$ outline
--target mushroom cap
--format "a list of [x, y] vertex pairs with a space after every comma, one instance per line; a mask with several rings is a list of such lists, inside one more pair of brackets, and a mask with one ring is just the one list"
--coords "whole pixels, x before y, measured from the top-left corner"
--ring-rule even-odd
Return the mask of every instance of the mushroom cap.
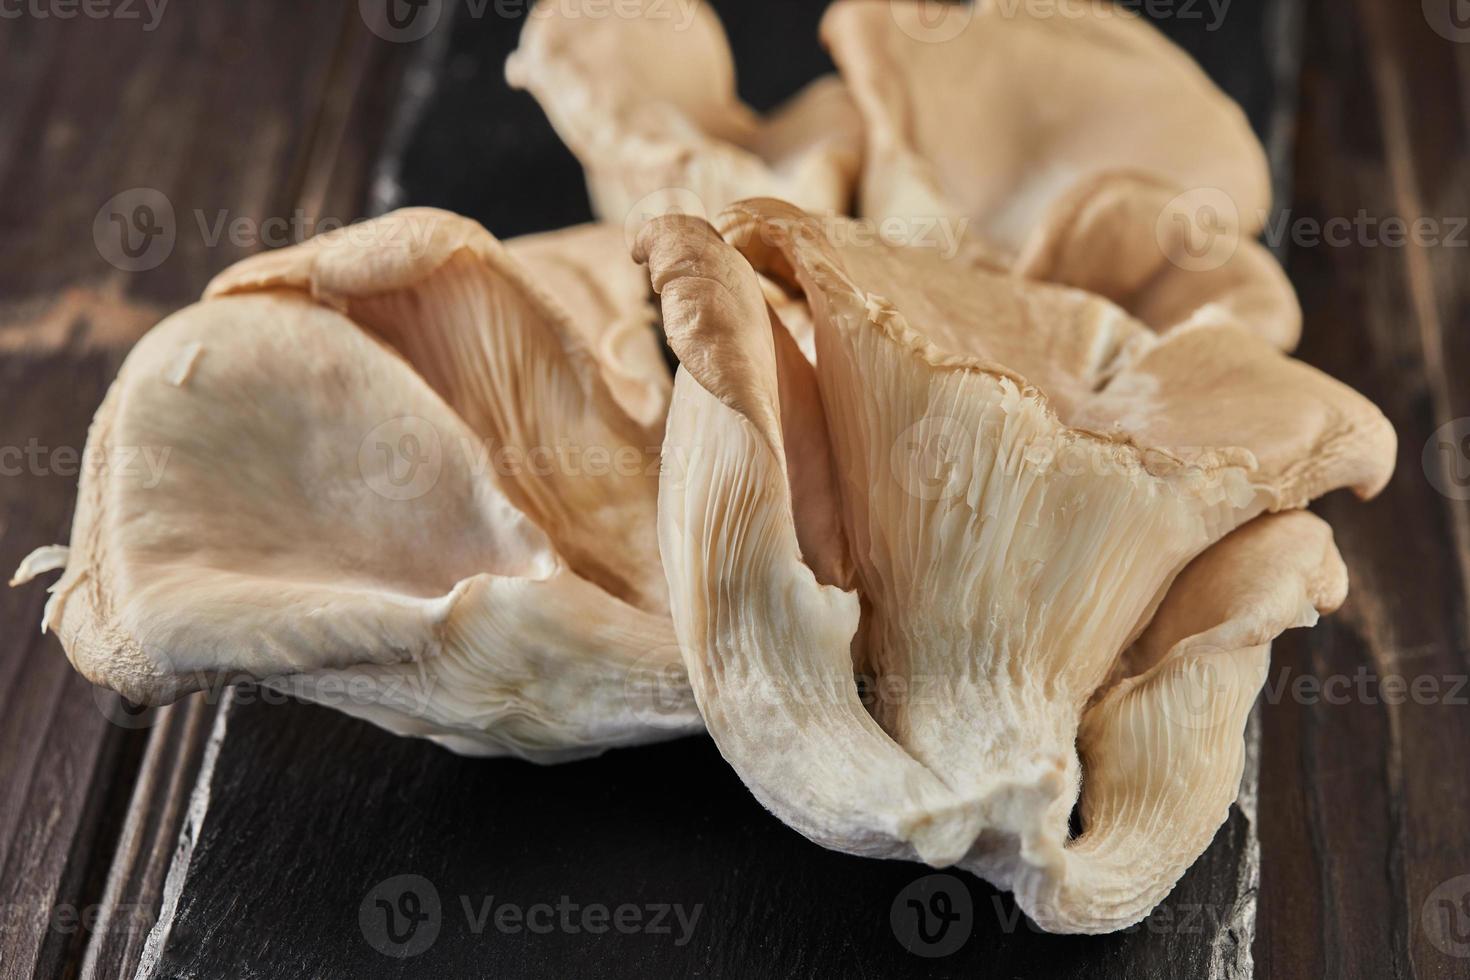
[[[1393, 468], [1394, 433], [1372, 404], [1228, 320], [1195, 322], [1160, 336], [1099, 297], [881, 243], [855, 245], [839, 219], [816, 218], [777, 201], [742, 201], [719, 218], [720, 234], [696, 219], [672, 216], [650, 223], [637, 243], [663, 304], [665, 330], [681, 361], [667, 427], [658, 521], [673, 617], [697, 702], [720, 749], [767, 808], [815, 842], [852, 853], [964, 865], [1015, 891], [1026, 909], [1055, 931], [1111, 931], [1145, 916], [1205, 847], [1236, 792], [1244, 717], [1261, 682], [1268, 639], [1341, 601], [1344, 576], [1324, 524], [1290, 509], [1338, 486], [1374, 494]], [[793, 415], [783, 371], [812, 369], [834, 478], [830, 490], [794, 478], [785, 438]], [[804, 503], [816, 492], [836, 502], [855, 591], [816, 573], [803, 542]], [[765, 301], [759, 275], [807, 297], [815, 333], [815, 365], [780, 356], [780, 324]], [[1223, 688], [1200, 725], [1188, 712], [1191, 679], [1205, 668]], [[1153, 853], [1147, 873], [1105, 853], [1108, 838]], [[1092, 821], [1070, 845], [1067, 820], [1078, 797]], [[875, 677], [877, 700], [864, 706], [852, 678], [854, 668]], [[1142, 818], [1182, 808], [1193, 815], [1172, 825]], [[1199, 575], [1226, 586], [1212, 597]], [[1207, 669], [1196, 658], [1219, 647]]]
[[949, 13], [958, 29], [935, 35], [931, 5], [903, 0], [883, 4], [838, 0], [825, 13], [820, 32], [863, 116], [866, 144], [860, 208], [867, 217], [965, 215], [988, 241], [1015, 252], [1055, 198], [1083, 178], [1111, 170], [1144, 171], [1181, 189], [1218, 188], [1232, 202], [1247, 237], [1258, 233], [1271, 199], [1268, 162], [1243, 113], [1183, 52], [1140, 17], [1103, 0], [1086, 0], [1065, 4], [978, 2]]
[[[155, 467], [106, 465], [84, 471], [69, 551], [40, 555], [18, 577], [65, 565], [45, 616], [80, 672], [138, 702], [162, 703], [194, 690], [255, 679], [463, 752], [556, 761], [699, 730], [666, 611], [666, 590], [653, 536], [657, 450], [663, 424], [643, 425], [622, 410], [605, 378], [629, 376], [628, 362], [605, 363], [598, 338], [634, 318], [630, 292], [580, 295], [576, 307], [601, 319], [578, 327], [509, 252], [474, 223], [438, 211], [401, 212], [240, 263], [213, 282], [205, 299], [157, 325], [131, 352], [93, 422], [86, 452], [100, 461], [156, 457]], [[533, 242], [533, 270], [555, 260], [556, 242]], [[576, 270], [586, 241], [576, 243], [561, 266]], [[646, 398], [657, 383], [628, 388]]]
[[[206, 290], [206, 299], [289, 288], [341, 312], [406, 358], [474, 431], [517, 505], [545, 528], [575, 571], [642, 609], [665, 611], [665, 587], [653, 533], [657, 457], [663, 421], [656, 417], [645, 424], [631, 417], [614, 396], [607, 378], [626, 379], [625, 361], [609, 362], [599, 347], [601, 334], [625, 316], [639, 316], [644, 295], [616, 289], [618, 265], [612, 265], [608, 296], [628, 305], [610, 317], [602, 310], [581, 328], [532, 273], [547, 266], [547, 242], [532, 242], [533, 263], [527, 267], [476, 222], [442, 211], [417, 207], [317, 237], [298, 246], [248, 258], [222, 273]], [[635, 374], [657, 375], [664, 366], [653, 358], [657, 347], [635, 344]], [[585, 258], [579, 250], [568, 252], [567, 267]], [[623, 383], [635, 398], [649, 393]], [[584, 247], [575, 235], [561, 241]]]
[[562, 306], [585, 346], [592, 350], [611, 395], [626, 415], [651, 432], [661, 433], [673, 379], [664, 358], [655, 323], [657, 312], [650, 301], [645, 272], [631, 260], [624, 230], [612, 225], [590, 223], [548, 232], [517, 237], [504, 243], [511, 256], [526, 270], [527, 277]]
[[1288, 281], [1271, 255], [1255, 241], [1271, 203], [1267, 158], [1242, 112], [1188, 57], [1141, 18], [1108, 2], [1077, 0], [1068, 4], [984, 2], [940, 7], [906, 0], [885, 4], [840, 0], [825, 13], [821, 32], [864, 118], [865, 145], [859, 212], [872, 222], [907, 224], [913, 237], [929, 235], [935, 222], [974, 262], [1083, 288], [1113, 300], [1157, 331], [1173, 329], [1207, 306], [1232, 315], [1285, 350], [1296, 345], [1301, 314]]
[[1077, 182], [1055, 199], [1013, 263], [1013, 270], [1025, 277], [1077, 287], [1110, 299], [1161, 333], [1189, 323], [1200, 309], [1209, 308], [1212, 316], [1230, 317], [1285, 351], [1295, 348], [1301, 334], [1301, 310], [1288, 277], [1271, 253], [1237, 226], [1220, 221], [1214, 211], [1219, 195], [1180, 193], [1176, 187], [1144, 174], [1112, 171]]
[[584, 4], [577, 0], [542, 0], [529, 14], [518, 47], [505, 64], [507, 81], [534, 94], [565, 143], [584, 165], [594, 210], [601, 220], [635, 230], [647, 218], [670, 210], [711, 216], [735, 199], [769, 193], [815, 210], [847, 210], [861, 155], [860, 121], [844, 86], [832, 75], [817, 79], [765, 118], [738, 100], [734, 64], [722, 27], [708, 4], [622, 3], [616, 16], [608, 16], [605, 4]]

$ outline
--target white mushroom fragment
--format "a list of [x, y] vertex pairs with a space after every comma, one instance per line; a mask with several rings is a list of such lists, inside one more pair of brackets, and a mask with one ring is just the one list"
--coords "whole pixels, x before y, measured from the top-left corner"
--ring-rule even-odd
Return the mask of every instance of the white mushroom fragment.
[[952, 9], [937, 23], [933, 4], [904, 0], [884, 4], [839, 0], [825, 13], [821, 32], [863, 116], [866, 143], [859, 212], [873, 221], [945, 221], [968, 236], [969, 253], [979, 261], [1017, 267], [1025, 275], [1081, 286], [1114, 300], [1156, 329], [1170, 329], [1210, 302], [1262, 314], [1245, 322], [1284, 349], [1295, 345], [1301, 324], [1295, 297], [1272, 257], [1255, 241], [1271, 202], [1267, 158], [1241, 110], [1181, 51], [1141, 18], [1110, 3], [1088, 0], [1066, 4], [985, 0]]
[[769, 193], [813, 210], [846, 211], [853, 191], [861, 152], [860, 122], [843, 85], [832, 75], [816, 80], [764, 119], [736, 96], [734, 63], [721, 24], [706, 2], [675, 4], [634, 0], [610, 15], [605, 4], [563, 0], [543, 0], [529, 12], [518, 48], [505, 64], [509, 84], [532, 92], [554, 126], [585, 168], [594, 211], [605, 222], [636, 227], [648, 215], [672, 208], [712, 214], [739, 197]]
[[[1099, 297], [882, 244], [854, 246], [842, 227], [775, 201], [749, 201], [730, 208], [719, 222], [729, 245], [701, 221], [673, 216], [650, 223], [638, 242], [664, 306], [665, 331], [682, 361], [667, 426], [658, 522], [676, 629], [706, 725], [726, 756], [766, 806], [815, 842], [853, 853], [962, 864], [1011, 889], [1037, 922], [1056, 931], [1111, 931], [1143, 918], [1205, 847], [1236, 791], [1244, 716], [1260, 684], [1265, 643], [1342, 600], [1342, 572], [1325, 527], [1306, 514], [1263, 518], [1211, 550], [1234, 529], [1265, 513], [1292, 509], [1337, 486], [1375, 494], [1392, 471], [1394, 432], [1373, 405], [1227, 319], [1204, 316], [1161, 336]], [[815, 332], [815, 369], [857, 593], [826, 584], [806, 562], [785, 434], [785, 367], [757, 273], [807, 296]], [[1204, 723], [1179, 717], [1183, 684], [1203, 665], [1219, 681]], [[855, 666], [876, 677], [877, 701], [870, 717], [852, 680]], [[1068, 820], [1080, 793], [1084, 834], [1069, 842]], [[1175, 578], [1192, 560], [1206, 572]]]
[[[699, 730], [700, 721], [682, 680], [654, 535], [659, 419], [641, 422], [622, 411], [607, 376], [646, 379], [624, 391], [648, 402], [660, 391], [647, 363], [614, 364], [598, 359], [594, 325], [574, 326], [501, 245], [475, 223], [440, 212], [405, 211], [240, 263], [214, 282], [205, 300], [161, 322], [131, 353], [92, 424], [87, 451], [105, 459], [123, 447], [152, 447], [167, 457], [159, 472], [119, 468], [84, 472], [69, 553], [46, 616], [80, 672], [138, 702], [163, 703], [195, 689], [261, 678], [406, 734], [426, 736], [460, 752], [556, 761]], [[618, 332], [641, 313], [618, 307], [630, 293], [607, 299], [605, 322]], [[552, 246], [541, 242], [531, 267], [547, 262]], [[58, 565], [50, 551], [26, 572]], [[173, 370], [184, 355], [192, 366], [183, 380]]]

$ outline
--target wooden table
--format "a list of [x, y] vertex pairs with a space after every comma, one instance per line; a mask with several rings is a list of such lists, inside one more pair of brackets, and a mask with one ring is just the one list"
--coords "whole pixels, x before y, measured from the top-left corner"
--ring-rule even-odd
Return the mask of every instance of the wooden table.
[[[1282, 638], [1259, 713], [1260, 779], [1203, 858], [1158, 913], [1129, 934], [1096, 938], [1037, 936], [1002, 895], [966, 878], [974, 931], [954, 955], [922, 959], [901, 947], [888, 918], [895, 899], [924, 869], [821, 852], [763, 812], [704, 738], [553, 768], [456, 758], [424, 743], [396, 739], [326, 709], [274, 701], [258, 691], [137, 713], [74, 675], [54, 639], [38, 635], [43, 589], [0, 590], [0, 976], [193, 977], [920, 975], [1067, 977], [1470, 977], [1470, 962], [1444, 934], [1441, 901], [1463, 898], [1470, 873], [1469, 511], [1460, 430], [1436, 430], [1470, 413], [1468, 96], [1470, 35], [1446, 0], [1235, 0], [1215, 30], [1205, 3], [1147, 7], [1247, 108], [1277, 160], [1285, 222], [1274, 237], [1306, 309], [1302, 354], [1382, 405], [1401, 435], [1399, 473], [1380, 499], [1365, 506], [1338, 494], [1320, 501], [1354, 577], [1348, 605], [1317, 628]], [[163, 314], [192, 300], [214, 272], [299, 230], [408, 203], [453, 207], [504, 237], [587, 219], [579, 169], [528, 97], [505, 89], [500, 67], [520, 28], [516, 5], [428, 3], [435, 27], [410, 43], [370, 30], [357, 4], [198, 0], [152, 15], [144, 5], [61, 19], [62, 4], [32, 4], [0, 20], [0, 464], [24, 460], [0, 474], [0, 567], [12, 568], [35, 546], [67, 540], [77, 464], [89, 418], [132, 341]], [[824, 67], [811, 44], [821, 3], [715, 3], [730, 30], [747, 100], [766, 108]], [[686, 943], [671, 933], [475, 932], [477, 909], [498, 902], [665, 905], [701, 910]], [[413, 959], [384, 955], [358, 911], [378, 887], [402, 874], [428, 881], [442, 906], [438, 940]], [[167, 252], [122, 257], [93, 223], [117, 194], [125, 204], [166, 199], [175, 231]], [[1430, 219], [1440, 245], [1399, 246], [1358, 220], [1339, 244], [1311, 240], [1311, 228], [1364, 218]], [[1397, 699], [1384, 679], [1432, 680], [1434, 697]]]

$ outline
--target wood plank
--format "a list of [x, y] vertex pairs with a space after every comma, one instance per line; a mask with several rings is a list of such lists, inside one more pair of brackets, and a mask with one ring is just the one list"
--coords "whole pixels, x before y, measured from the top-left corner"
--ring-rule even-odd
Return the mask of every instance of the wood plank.
[[[234, 4], [218, 0], [165, 11], [154, 27], [113, 19], [6, 18], [0, 74], [8, 94], [0, 105], [0, 281], [0, 386], [8, 395], [0, 426], [0, 447], [36, 450], [19, 473], [0, 479], [0, 566], [12, 570], [31, 548], [67, 539], [75, 490], [75, 469], [90, 417], [132, 340], [167, 311], [193, 299], [210, 276], [259, 245], [249, 237], [210, 239], [205, 232], [220, 210], [257, 228], [270, 216], [290, 217], [304, 187], [345, 153], [340, 105], [360, 114], [373, 103], [355, 95], [343, 103], [341, 89], [363, 82], [362, 52], [348, 75], [333, 57], [348, 21], [343, 10], [278, 2]], [[129, 917], [156, 915], [156, 861], [167, 861], [212, 708], [201, 702], [183, 704], [157, 717], [127, 712], [113, 695], [95, 691], [70, 668], [57, 642], [38, 633], [43, 589], [0, 590], [0, 778], [6, 789], [0, 796], [0, 977], [73, 975], [96, 939], [93, 975], [120, 976], [142, 936]], [[151, 188], [172, 204], [174, 245], [145, 270], [116, 268], [117, 243], [94, 237], [94, 220], [108, 198], [139, 185]], [[120, 860], [139, 871], [120, 892], [109, 880], [109, 868], [121, 834]], [[393, 85], [380, 42], [373, 48], [384, 88]], [[306, 205], [340, 207], [341, 197], [316, 197]]]
[[[172, 978], [219, 975], [286, 977], [788, 975], [889, 976], [903, 974], [1075, 977], [1244, 977], [1250, 973], [1256, 880], [1250, 786], [1213, 845], [1155, 916], [1127, 934], [1094, 938], [1045, 936], [1033, 932], [1008, 898], [964, 874], [939, 879], [973, 910], [969, 939], [949, 958], [925, 960], [905, 951], [889, 922], [896, 900], [928, 871], [913, 865], [862, 860], [820, 850], [762, 810], [707, 740], [695, 739], [550, 769], [504, 760], [465, 760], [418, 742], [396, 739], [318, 706], [262, 704], [253, 697], [227, 708], [217, 752], [196, 797], [198, 819], [170, 876], [177, 903], [152, 940], [144, 975]], [[587, 219], [580, 171], [528, 96], [505, 89], [499, 71], [520, 27], [514, 20], [462, 18], [443, 38], [445, 66], [401, 154], [383, 161], [384, 203], [436, 204], [469, 213], [503, 236]], [[1293, 43], [1291, 10], [1258, 8], [1233, 13], [1217, 36], [1198, 23], [1168, 22], [1230, 84], [1238, 86], [1263, 134], [1290, 129], [1271, 117], [1294, 87], [1292, 58], [1271, 59]], [[720, 5], [742, 68], [742, 91], [758, 105], [769, 105], [827, 65], [811, 43], [822, 4]], [[675, 921], [671, 933], [504, 932], [482, 919], [486, 904], [555, 904], [678, 908], [698, 917], [686, 943]], [[377, 919], [359, 915], [407, 874], [422, 901], [438, 900], [437, 940], [412, 959], [397, 959]]]
[[[1458, 903], [1466, 889], [1454, 879], [1470, 871], [1470, 840], [1462, 830], [1470, 795], [1463, 764], [1470, 746], [1470, 717], [1462, 688], [1467, 668], [1466, 594], [1470, 512], [1464, 501], [1441, 494], [1435, 483], [1458, 494], [1443, 466], [1470, 465], [1452, 441], [1448, 458], [1438, 458], [1438, 428], [1470, 413], [1470, 334], [1466, 301], [1467, 73], [1470, 36], [1444, 37], [1432, 28], [1429, 15], [1449, 17], [1449, 5], [1363, 0], [1340, 4], [1311, 0], [1306, 46], [1295, 214], [1303, 222], [1432, 218], [1437, 234], [1459, 232], [1459, 245], [1396, 246], [1378, 230], [1351, 230], [1343, 246], [1295, 244], [1288, 255], [1307, 315], [1303, 355], [1375, 399], [1394, 423], [1401, 439], [1397, 474], [1382, 498], [1366, 507], [1339, 494], [1322, 502], [1352, 574], [1352, 596], [1337, 617], [1284, 645], [1272, 679], [1346, 680], [1346, 695], [1273, 698], [1264, 715], [1265, 743], [1262, 916], [1256, 951], [1264, 975], [1386, 978], [1470, 976], [1470, 947], [1445, 942], [1438, 898]], [[1381, 681], [1392, 676], [1423, 684], [1427, 703], [1394, 703]]]
[[97, 915], [80, 956], [73, 951], [67, 962], [81, 961], [80, 976], [100, 978], [129, 976], [136, 970], [147, 936], [159, 918], [165, 876], [176, 851], [194, 781], [200, 771], [207, 735], [216, 714], [215, 706], [200, 696], [160, 709], [127, 803], [125, 824], [119, 835], [97, 901]]

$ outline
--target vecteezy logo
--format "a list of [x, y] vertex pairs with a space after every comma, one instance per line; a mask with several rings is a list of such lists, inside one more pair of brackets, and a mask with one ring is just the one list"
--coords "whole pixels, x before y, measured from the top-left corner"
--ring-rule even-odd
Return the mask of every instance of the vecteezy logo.
[[150, 728], [159, 723], [161, 709], [132, 703], [105, 687], [93, 686], [91, 692], [95, 704], [102, 715], [113, 725], [128, 730], [142, 730]]
[[147, 271], [161, 265], [171, 254], [176, 243], [177, 229], [172, 203], [163, 193], [153, 188], [139, 187], [121, 192], [104, 203], [95, 216], [93, 228], [94, 243], [100, 255], [114, 267], [127, 272]]
[[1187, 191], [1171, 199], [1161, 211], [1156, 221], [1155, 231], [1157, 243], [1168, 261], [1185, 271], [1207, 271], [1220, 268], [1232, 257], [1240, 242], [1239, 211], [1231, 197], [1221, 189], [1205, 187]]
[[1420, 0], [1424, 18], [1431, 28], [1438, 34], [1448, 40], [1459, 43], [1470, 41], [1470, 0]]
[[366, 435], [359, 446], [358, 461], [360, 473], [371, 490], [384, 498], [397, 501], [417, 499], [430, 491], [437, 483], [442, 469], [443, 449], [436, 429], [429, 421], [415, 416], [401, 416], [378, 425]]
[[1457, 958], [1470, 958], [1470, 875], [1460, 875], [1442, 883], [1431, 892], [1422, 907], [1421, 924], [1426, 936], [1435, 947], [1447, 955]]
[[637, 658], [624, 677], [624, 691], [625, 699], [634, 717], [643, 724], [652, 727], [668, 727], [680, 715], [687, 717], [692, 710], [690, 698], [688, 677], [677, 646], [659, 646]]
[[420, 40], [425, 37], [438, 25], [444, 10], [444, 0], [358, 0], [359, 11], [363, 21], [374, 34], [386, 41], [394, 43], [408, 43]]
[[947, 0], [889, 0], [890, 16], [902, 32], [914, 40], [925, 43], [943, 43], [958, 37], [970, 24], [978, 3]]
[[1206, 731], [1227, 723], [1232, 717], [1233, 698], [1239, 694], [1236, 679], [1230, 672], [1237, 666], [1231, 653], [1213, 644], [1195, 643], [1190, 646], [1186, 659], [1173, 662], [1159, 680], [1168, 685], [1168, 696], [1158, 701], [1163, 715], [1172, 724], [1188, 731]]
[[894, 477], [907, 493], [921, 500], [934, 501], [951, 498], [963, 492], [967, 486], [974, 458], [976, 441], [973, 433], [955, 419], [944, 417], [924, 417], [901, 433], [890, 449], [890, 468]]
[[909, 952], [922, 957], [936, 958], [950, 955], [962, 947], [971, 935], [974, 922], [973, 903], [967, 886], [952, 874], [936, 873], [917, 879], [897, 894], [890, 909], [890, 924], [896, 940]]
[[429, 949], [437, 939], [442, 923], [442, 911], [439, 894], [432, 882], [420, 875], [408, 874], [390, 878], [373, 887], [364, 897], [359, 910], [359, 925], [365, 940], [375, 949], [387, 956], [404, 959], [419, 955]]
[[706, 219], [710, 217], [701, 198], [693, 191], [686, 188], [673, 187], [656, 190], [641, 197], [629, 208], [624, 221], [625, 242], [630, 250], [634, 247], [639, 234], [645, 224], [656, 218], [668, 215], [686, 215]]
[[1448, 498], [1456, 500], [1470, 500], [1470, 417], [1462, 417], [1440, 426], [1427, 440], [1422, 452], [1421, 463], [1426, 477], [1433, 487]]

